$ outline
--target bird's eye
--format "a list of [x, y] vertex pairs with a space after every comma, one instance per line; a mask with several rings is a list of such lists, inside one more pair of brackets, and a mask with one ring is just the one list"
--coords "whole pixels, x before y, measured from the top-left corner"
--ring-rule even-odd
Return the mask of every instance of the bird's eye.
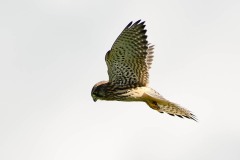
[[98, 92], [94, 92], [93, 95], [97, 97], [102, 97], [102, 95]]

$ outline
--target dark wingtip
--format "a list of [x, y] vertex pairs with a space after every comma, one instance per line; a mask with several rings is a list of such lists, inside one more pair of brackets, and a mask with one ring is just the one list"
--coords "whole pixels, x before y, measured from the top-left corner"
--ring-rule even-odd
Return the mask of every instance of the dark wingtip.
[[[141, 25], [145, 27], [144, 23], [145, 23], [145, 21], [143, 21], [141, 22], [141, 19], [140, 19], [134, 23], [132, 21], [125, 27], [125, 29], [131, 27], [131, 26], [135, 26], [135, 25]], [[141, 23], [140, 23], [141, 22]]]
[[130, 27], [131, 26], [133, 22], [131, 21], [125, 28], [125, 29]]
[[[141, 19], [137, 21], [132, 25], [136, 25], [139, 24], [140, 21], [141, 23]], [[143, 21], [142, 23], [144, 23]]]

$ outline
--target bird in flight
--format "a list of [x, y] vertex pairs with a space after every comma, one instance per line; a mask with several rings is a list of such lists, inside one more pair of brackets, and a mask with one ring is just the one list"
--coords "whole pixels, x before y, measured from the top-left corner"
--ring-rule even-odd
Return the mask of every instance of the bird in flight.
[[130, 22], [124, 29], [118, 37], [113, 44], [111, 49], [105, 54], [105, 59], [108, 69], [109, 81], [101, 81], [94, 85], [91, 92], [91, 96], [95, 102], [99, 99], [100, 100], [117, 101], [126, 101], [128, 102], [133, 101], [144, 102], [151, 108], [161, 113], [167, 113], [173, 116], [175, 115], [182, 118], [185, 117], [196, 121], [196, 117], [188, 110], [166, 99], [153, 89], [148, 87], [149, 79], [149, 70], [151, 66], [153, 59], [153, 52], [154, 46], [148, 43], [144, 21], [139, 20], [134, 23]]

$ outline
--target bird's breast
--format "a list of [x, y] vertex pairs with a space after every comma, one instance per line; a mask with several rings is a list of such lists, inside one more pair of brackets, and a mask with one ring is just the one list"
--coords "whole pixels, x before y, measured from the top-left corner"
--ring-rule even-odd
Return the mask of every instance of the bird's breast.
[[136, 88], [128, 89], [126, 92], [119, 95], [121, 97], [122, 101], [142, 101], [142, 97], [144, 93], [144, 87], [138, 87]]

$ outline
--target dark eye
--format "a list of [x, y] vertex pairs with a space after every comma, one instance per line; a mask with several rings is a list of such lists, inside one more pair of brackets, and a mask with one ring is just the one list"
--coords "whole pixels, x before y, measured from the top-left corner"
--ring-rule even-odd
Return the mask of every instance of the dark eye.
[[101, 92], [97, 92], [93, 94], [98, 97], [102, 97], [103, 96], [99, 93]]
[[97, 97], [102, 97], [102, 96], [99, 91], [95, 91], [94, 90], [93, 95]]
[[103, 97], [104, 96], [104, 92], [102, 86], [98, 86], [92, 89], [92, 94], [97, 97]]

